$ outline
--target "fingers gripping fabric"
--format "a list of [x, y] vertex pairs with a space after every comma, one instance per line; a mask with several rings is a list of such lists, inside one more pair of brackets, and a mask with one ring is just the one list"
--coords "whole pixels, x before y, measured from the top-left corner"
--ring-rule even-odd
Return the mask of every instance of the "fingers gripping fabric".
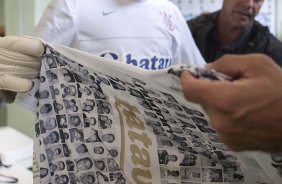
[[0, 89], [18, 92], [23, 92], [27, 91], [31, 88], [32, 84], [31, 79], [38, 76], [39, 70], [41, 65], [40, 58], [44, 51], [44, 46], [43, 42], [39, 39], [30, 37], [18, 37], [8, 36], [6, 37], [0, 38]]
[[32, 86], [32, 84], [31, 80], [23, 78], [21, 78], [9, 75], [5, 75], [5, 76], [0, 77], [0, 89], [11, 91], [18, 92], [25, 92], [29, 90]]
[[15, 52], [21, 53], [32, 56], [36, 57], [40, 57], [43, 54], [44, 50], [43, 42], [40, 39], [32, 37], [20, 37], [8, 36], [0, 39], [0, 48], [1, 48]]

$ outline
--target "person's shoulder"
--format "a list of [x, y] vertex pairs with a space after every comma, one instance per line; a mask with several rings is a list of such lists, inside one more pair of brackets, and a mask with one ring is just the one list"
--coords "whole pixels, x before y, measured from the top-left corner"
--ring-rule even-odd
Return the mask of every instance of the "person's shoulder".
[[55, 6], [57, 8], [63, 8], [69, 11], [72, 11], [77, 8], [78, 4], [81, 1], [75, 0], [70, 0], [72, 1], [66, 0], [52, 0], [50, 3], [50, 5], [54, 7]]
[[178, 13], [176, 14], [181, 14], [180, 10], [179, 9], [175, 4], [168, 0], [151, 0], [151, 5], [155, 7], [158, 7], [160, 9], [164, 9], [168, 11]]
[[77, 3], [80, 1], [74, 0], [70, 0], [72, 1], [66, 0], [52, 0], [48, 5], [45, 10], [45, 11], [49, 11], [46, 13], [51, 14], [57, 14], [63, 12], [68, 12], [70, 15], [72, 12], [76, 12], [73, 10], [77, 9]]
[[153, 3], [157, 5], [166, 6], [171, 8], [175, 8], [178, 9], [176, 5], [170, 1], [168, 0], [152, 0], [152, 4]]
[[250, 35], [252, 35], [251, 37], [258, 40], [262, 43], [268, 42], [270, 38], [271, 39], [276, 39], [275, 37], [270, 31], [268, 27], [269, 26], [266, 26], [255, 20], [252, 26], [251, 30]]
[[268, 27], [263, 25], [259, 22], [256, 20], [255, 20], [253, 24], [252, 30], [253, 28], [254, 32], [261, 32], [267, 34], [271, 34]]
[[55, 7], [59, 8], [60, 7], [64, 7], [72, 2], [73, 1], [63, 0], [52, 0], [51, 2], [50, 0], [49, 6], [51, 7]]
[[151, 0], [151, 4], [150, 4], [152, 8], [160, 12], [165, 12], [165, 14], [170, 14], [166, 16], [171, 16], [175, 18], [176, 21], [183, 19], [183, 21], [185, 21], [183, 16], [181, 12], [177, 6], [175, 4], [168, 0]]
[[203, 12], [202, 14], [191, 19], [187, 21], [188, 25], [190, 23], [194, 23], [198, 22], [200, 25], [200, 23], [211, 22], [215, 22], [216, 20], [216, 19], [218, 12]]
[[[186, 22], [195, 40], [195, 36], [198, 35], [198, 31], [201, 30], [206, 30], [203, 32], [207, 32], [207, 30], [209, 30], [215, 26], [212, 25], [215, 25], [216, 19], [218, 12], [206, 13], [206, 12], [194, 18], [189, 20]], [[202, 34], [199, 35], [203, 36]]]

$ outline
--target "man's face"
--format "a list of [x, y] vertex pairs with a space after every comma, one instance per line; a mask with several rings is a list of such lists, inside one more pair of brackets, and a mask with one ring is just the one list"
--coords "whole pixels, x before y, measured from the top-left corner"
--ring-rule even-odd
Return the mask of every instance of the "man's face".
[[40, 112], [41, 114], [45, 114], [46, 113], [47, 114], [48, 113], [52, 110], [52, 106], [50, 104], [46, 104], [44, 105], [40, 108]]
[[47, 99], [49, 96], [49, 91], [45, 90], [43, 92], [42, 90], [39, 94], [39, 98], [42, 99]]
[[81, 87], [80, 92], [85, 94], [90, 95], [91, 93], [90, 89], [89, 89], [86, 87], [83, 88], [82, 89]]
[[192, 166], [196, 165], [196, 161], [194, 159], [188, 158], [186, 159], [185, 160], [185, 164], [189, 165], [187, 166]]
[[81, 132], [77, 131], [75, 131], [74, 134], [74, 139], [77, 140], [82, 140], [83, 137]]
[[87, 149], [85, 145], [83, 144], [81, 144], [77, 146], [76, 151], [79, 153], [86, 153], [87, 151]]
[[85, 99], [87, 100], [83, 103], [85, 103], [90, 106], [95, 106], [95, 102], [93, 100]]
[[67, 125], [67, 121], [66, 121], [65, 117], [61, 116], [62, 117], [58, 117], [60, 118], [59, 121], [60, 126], [62, 126], [62, 127]]
[[177, 156], [175, 155], [169, 155], [168, 158], [169, 160], [174, 162], [177, 161]]
[[216, 181], [220, 180], [221, 176], [222, 177], [220, 173], [216, 172], [211, 172], [210, 170], [209, 174], [209, 178], [210, 176], [211, 181]]
[[110, 143], [114, 141], [115, 137], [111, 134], [106, 134], [102, 136], [102, 140]]
[[104, 152], [104, 148], [100, 146], [98, 147], [94, 147], [94, 153], [98, 154], [102, 154]]
[[81, 121], [79, 116], [71, 116], [69, 120], [70, 120], [70, 123], [74, 126], [78, 126], [79, 125]]
[[78, 161], [77, 164], [77, 168], [82, 170], [86, 170], [90, 168], [91, 168], [92, 163], [90, 159], [82, 159]]
[[69, 95], [74, 96], [76, 93], [76, 88], [72, 85], [70, 85], [64, 88], [64, 92]]
[[258, 13], [260, 9], [263, 4], [264, 0], [224, 0], [222, 11], [224, 14], [224, 15], [229, 21], [233, 26], [245, 28], [249, 26], [253, 21], [255, 17]]
[[86, 111], [92, 111], [93, 110], [93, 106], [88, 105], [85, 103], [83, 103], [83, 110]]
[[53, 131], [54, 132], [52, 132], [44, 139], [44, 143], [45, 142], [48, 144], [57, 143], [59, 138], [59, 137], [58, 133]]
[[66, 167], [65, 166], [64, 162], [60, 161], [57, 162], [52, 164], [51, 167], [53, 171], [57, 171], [62, 170]]
[[113, 157], [116, 157], [118, 155], [118, 151], [114, 149], [110, 149], [112, 150], [108, 150], [109, 154]]
[[57, 177], [56, 178], [55, 180], [57, 184], [64, 184], [68, 183], [68, 177], [66, 175], [62, 175]]
[[46, 120], [45, 124], [44, 124], [46, 129], [51, 130], [55, 128], [56, 128], [57, 124], [56, 121], [54, 117], [50, 117], [50, 118]]
[[95, 182], [95, 180], [94, 176], [90, 175], [85, 175], [82, 177], [81, 178], [82, 183], [87, 184], [91, 184]]
[[48, 169], [44, 168], [41, 168], [40, 171], [40, 175], [45, 176], [48, 174]]
[[95, 166], [100, 170], [104, 170], [105, 166], [104, 162], [102, 161], [95, 161]]
[[63, 105], [62, 105], [58, 103], [56, 105], [55, 103], [55, 108], [59, 111], [63, 109]]

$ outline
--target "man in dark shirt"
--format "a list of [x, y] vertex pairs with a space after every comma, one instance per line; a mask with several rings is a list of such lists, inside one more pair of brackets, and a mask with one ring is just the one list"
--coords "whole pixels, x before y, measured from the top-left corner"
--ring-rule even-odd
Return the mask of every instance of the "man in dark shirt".
[[222, 9], [213, 13], [203, 14], [187, 22], [196, 43], [204, 58], [208, 62], [212, 62], [225, 54], [263, 53], [269, 56], [281, 66], [282, 66], [282, 43], [279, 41], [270, 33], [268, 28], [260, 24], [258, 21], [254, 20], [265, 0], [224, 0]]

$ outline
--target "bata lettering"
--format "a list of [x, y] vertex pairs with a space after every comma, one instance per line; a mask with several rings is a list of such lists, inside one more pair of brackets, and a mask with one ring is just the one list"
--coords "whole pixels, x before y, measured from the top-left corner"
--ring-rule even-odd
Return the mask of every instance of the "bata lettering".
[[[155, 70], [167, 68], [171, 66], [172, 60], [171, 58], [166, 58], [162, 57], [154, 56], [150, 58], [144, 58], [138, 59], [131, 55], [133, 54], [127, 54], [126, 53], [125, 58], [121, 59], [121, 61], [124, 61], [125, 63], [140, 67], [144, 69], [151, 70]], [[115, 60], [120, 60], [120, 59], [120, 55], [119, 57], [118, 54], [111, 52], [107, 52], [109, 53], [104, 53], [99, 56]]]
[[138, 60], [133, 58], [131, 54], [127, 54], [126, 57], [126, 63], [141, 67], [142, 68], [150, 70], [154, 70], [166, 68], [170, 66], [171, 66], [171, 58], [159, 58], [156, 56], [154, 56], [151, 58], [150, 59], [146, 58]]
[[[125, 140], [130, 140], [130, 145], [131, 161], [135, 167], [132, 170], [132, 176], [134, 183], [147, 184], [152, 184], [152, 171], [150, 170], [151, 162], [149, 151], [150, 146], [152, 145], [152, 141], [146, 133], [145, 124], [142, 120], [138, 118], [138, 114], [141, 114], [137, 107], [133, 106], [122, 100], [116, 97], [115, 98], [115, 106], [118, 111], [121, 123], [121, 129], [122, 129], [121, 133], [123, 137], [121, 139], [122, 150], [121, 151], [121, 155], [124, 155], [125, 151]], [[125, 126], [126, 126], [130, 129], [125, 134]], [[125, 169], [124, 167], [124, 163], [121, 163], [121, 169]], [[124, 162], [124, 158], [121, 158], [121, 162]]]

